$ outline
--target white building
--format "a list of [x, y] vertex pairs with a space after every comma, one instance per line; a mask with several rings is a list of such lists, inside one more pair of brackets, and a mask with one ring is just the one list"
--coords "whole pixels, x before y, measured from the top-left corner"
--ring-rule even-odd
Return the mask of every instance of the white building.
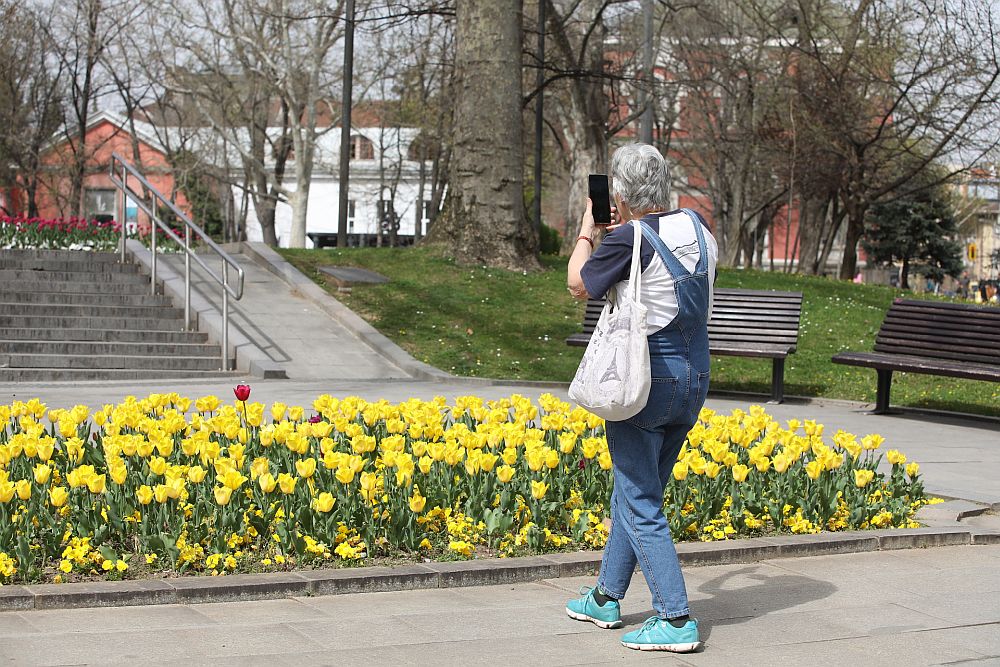
[[[419, 219], [421, 236], [426, 234], [431, 204], [431, 162], [425, 162], [423, 205], [419, 206], [417, 201], [420, 188], [420, 161], [411, 158], [411, 149], [420, 131], [414, 128], [354, 127], [352, 131], [348, 215], [348, 246], [376, 245], [381, 225], [384, 243], [388, 243], [389, 224], [395, 219], [397, 244], [412, 243]], [[318, 138], [307, 211], [307, 248], [334, 245], [338, 229], [340, 188], [339, 175], [340, 127], [335, 127]], [[262, 231], [252, 204], [245, 196], [240, 184], [233, 187], [237, 210], [246, 210], [246, 237], [251, 241], [263, 241]], [[278, 203], [275, 215], [275, 231], [280, 247], [288, 247], [293, 210], [289, 203]], [[290, 165], [286, 168], [283, 186], [291, 192], [296, 188]]]

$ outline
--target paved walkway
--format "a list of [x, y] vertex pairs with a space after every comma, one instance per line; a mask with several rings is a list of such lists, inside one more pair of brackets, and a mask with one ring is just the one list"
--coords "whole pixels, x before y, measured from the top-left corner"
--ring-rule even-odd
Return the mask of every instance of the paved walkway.
[[[127, 662], [203, 664], [344, 664], [352, 660], [375, 664], [604, 664], [659, 659], [678, 664], [917, 664], [1000, 664], [1000, 546], [969, 546], [776, 560], [757, 564], [688, 568], [687, 579], [695, 613], [703, 622], [704, 652], [681, 657], [631, 652], [618, 645], [619, 631], [605, 631], [564, 617], [564, 600], [591, 579], [563, 579], [509, 586], [432, 590], [217, 604], [0, 613], [0, 659], [9, 664], [106, 664]], [[252, 400], [309, 406], [320, 393], [399, 401], [412, 397], [454, 396], [472, 393], [489, 398], [519, 393], [534, 397], [546, 391], [565, 397], [565, 389], [461, 380], [415, 381], [399, 370], [399, 351], [381, 351], [366, 338], [329, 316], [331, 311], [248, 260], [247, 296], [237, 308], [236, 324], [259, 339], [272, 359], [286, 362], [290, 380], [243, 379], [253, 386]], [[1000, 424], [916, 415], [869, 416], [864, 406], [836, 400], [766, 406], [776, 418], [817, 419], [831, 435], [839, 427], [859, 435], [876, 432], [920, 464], [931, 492], [991, 504], [1000, 504]], [[174, 391], [193, 397], [211, 393], [229, 400], [235, 380], [34, 385], [0, 385], [0, 403], [39, 397], [51, 406], [119, 402], [124, 396]], [[626, 621], [635, 628], [650, 612], [641, 577], [625, 605]], [[754, 400], [710, 396], [708, 406], [721, 412], [747, 408]]]
[[619, 646], [620, 634], [639, 625], [651, 612], [643, 580], [638, 575], [623, 606], [625, 630], [603, 630], [565, 617], [564, 606], [580, 585], [592, 585], [592, 578], [559, 579], [516, 585], [365, 594], [217, 604], [0, 613], [0, 661], [22, 665], [96, 664], [275, 665], [606, 665], [660, 660], [669, 665], [877, 665], [1000, 664], [1000, 546], [969, 546], [775, 560], [763, 563], [688, 568], [685, 574], [694, 612], [700, 619], [705, 649], [685, 656], [634, 652]]

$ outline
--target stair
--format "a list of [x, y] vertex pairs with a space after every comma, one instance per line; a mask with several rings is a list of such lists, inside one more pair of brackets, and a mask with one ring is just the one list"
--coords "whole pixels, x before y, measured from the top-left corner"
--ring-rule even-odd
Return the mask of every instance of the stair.
[[0, 250], [0, 382], [24, 382], [195, 378], [227, 376], [232, 374], [221, 370], [220, 346], [208, 343], [205, 333], [184, 330], [183, 311], [174, 307], [169, 298], [150, 294], [149, 279], [133, 264], [119, 264], [117, 254], [50, 250]]

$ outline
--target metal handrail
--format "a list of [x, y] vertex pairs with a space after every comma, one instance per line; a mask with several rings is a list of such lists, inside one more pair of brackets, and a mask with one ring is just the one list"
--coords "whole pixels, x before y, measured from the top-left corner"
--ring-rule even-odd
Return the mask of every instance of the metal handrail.
[[[157, 227], [185, 250], [185, 288], [184, 321], [186, 330], [191, 330], [191, 261], [192, 257], [222, 288], [222, 370], [231, 370], [228, 348], [229, 310], [229, 297], [239, 300], [243, 295], [245, 273], [243, 268], [182, 211], [171, 201], [165, 197], [132, 165], [115, 151], [110, 158], [110, 180], [122, 193], [118, 215], [121, 229], [121, 261], [125, 262], [126, 248], [125, 202], [129, 197], [153, 222], [151, 229], [151, 289], [154, 296], [156, 291], [157, 257]], [[165, 206], [184, 226], [184, 236], [183, 240], [162, 220], [147, 197], [136, 193], [128, 184], [129, 177], [136, 179], [152, 200]], [[221, 276], [211, 268], [191, 249], [192, 233], [221, 259]], [[229, 281], [229, 267], [236, 269], [237, 277], [235, 288]]]

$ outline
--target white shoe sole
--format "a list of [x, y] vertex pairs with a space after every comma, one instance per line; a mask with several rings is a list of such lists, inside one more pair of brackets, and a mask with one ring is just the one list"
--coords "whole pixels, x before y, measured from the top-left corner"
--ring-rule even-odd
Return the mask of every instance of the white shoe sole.
[[621, 620], [610, 622], [603, 621], [584, 614], [575, 612], [567, 607], [566, 612], [568, 616], [576, 620], [592, 622], [599, 627], [605, 629], [612, 629], [619, 628], [623, 625]]
[[701, 646], [701, 642], [669, 644], [645, 644], [626, 642], [622, 641], [622, 645], [628, 648], [643, 651], [665, 651], [679, 653], [684, 653], [696, 651]]

